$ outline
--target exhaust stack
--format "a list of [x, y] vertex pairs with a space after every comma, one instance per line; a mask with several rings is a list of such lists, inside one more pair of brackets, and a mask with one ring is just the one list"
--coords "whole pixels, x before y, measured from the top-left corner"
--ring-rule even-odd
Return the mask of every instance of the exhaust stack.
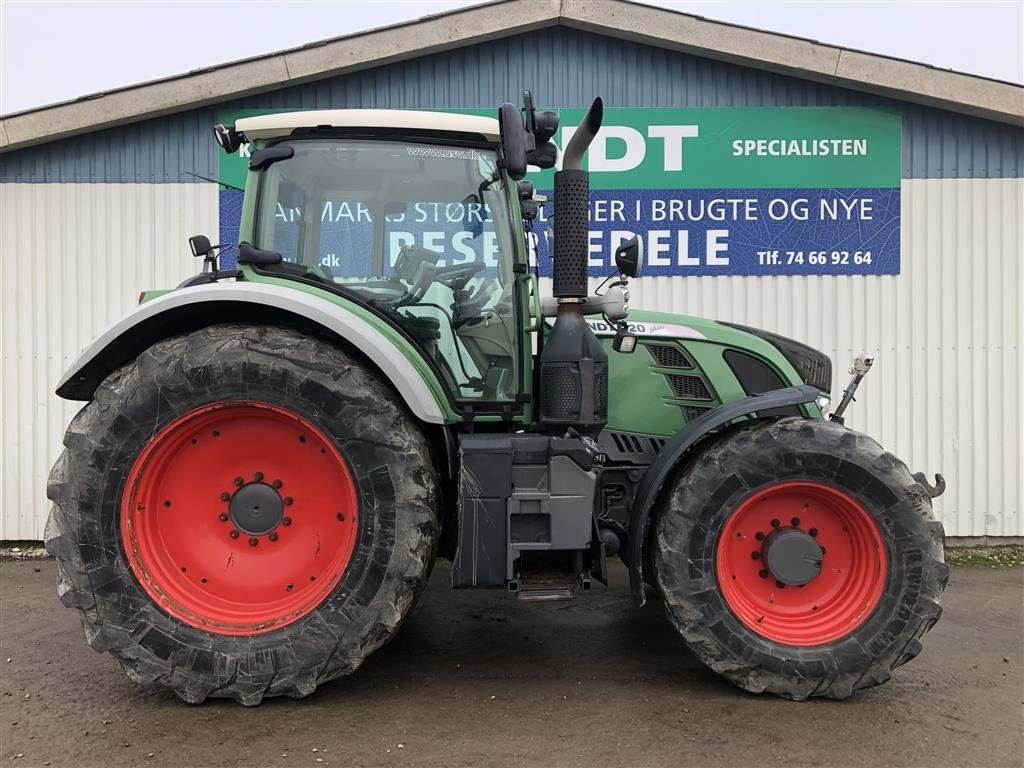
[[587, 266], [589, 219], [589, 172], [582, 170], [582, 156], [600, 129], [603, 112], [602, 100], [598, 98], [593, 103], [562, 154], [562, 170], [554, 174], [554, 208], [553, 295], [557, 298], [585, 298], [587, 294]]
[[554, 430], [575, 428], [585, 435], [595, 438], [607, 421], [608, 362], [606, 353], [584, 318], [583, 304], [588, 294], [587, 271], [589, 220], [589, 173], [581, 169], [583, 155], [602, 125], [603, 102], [599, 98], [594, 101], [563, 153], [562, 170], [554, 174], [554, 204], [553, 293], [558, 302], [557, 317], [540, 356], [540, 422]]

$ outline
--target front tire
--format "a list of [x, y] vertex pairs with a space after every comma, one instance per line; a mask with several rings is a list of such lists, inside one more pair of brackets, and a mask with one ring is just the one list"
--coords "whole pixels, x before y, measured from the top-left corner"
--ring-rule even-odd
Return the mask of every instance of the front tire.
[[857, 690], [885, 682], [893, 669], [921, 651], [920, 638], [940, 617], [939, 597], [949, 576], [942, 553], [943, 530], [931, 514], [930, 496], [911, 476], [905, 465], [867, 437], [830, 422], [793, 418], [742, 425], [717, 439], [682, 471], [660, 503], [652, 544], [655, 576], [669, 617], [689, 647], [702, 662], [749, 692], [768, 692], [799, 701], [813, 695], [844, 699]]
[[64, 452], [51, 473], [47, 494], [54, 503], [44, 536], [47, 549], [58, 561], [58, 594], [65, 605], [79, 609], [89, 645], [116, 657], [134, 681], [165, 687], [195, 704], [212, 695], [255, 706], [266, 696], [306, 696], [320, 684], [348, 674], [394, 635], [424, 586], [436, 553], [439, 524], [436, 477], [426, 440], [389, 386], [364, 364], [334, 346], [288, 329], [223, 325], [160, 342], [108, 377], [68, 428]]

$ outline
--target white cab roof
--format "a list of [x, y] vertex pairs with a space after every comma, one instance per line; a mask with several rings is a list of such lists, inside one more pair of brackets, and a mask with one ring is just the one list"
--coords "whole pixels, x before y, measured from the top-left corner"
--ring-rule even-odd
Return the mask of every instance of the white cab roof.
[[336, 110], [319, 110], [269, 114], [239, 119], [235, 124], [235, 129], [243, 133], [250, 140], [288, 136], [294, 129], [327, 126], [339, 128], [388, 128], [443, 132], [477, 134], [491, 142], [499, 141], [499, 128], [497, 119], [488, 117], [466, 115], [454, 113], [404, 110], [340, 109]]

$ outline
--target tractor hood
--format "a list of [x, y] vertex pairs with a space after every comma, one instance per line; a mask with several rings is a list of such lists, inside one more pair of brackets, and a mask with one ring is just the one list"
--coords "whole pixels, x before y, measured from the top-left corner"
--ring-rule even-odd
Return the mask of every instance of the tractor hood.
[[[764, 358], [774, 359], [776, 367], [784, 367], [778, 359], [780, 354], [792, 370], [787, 372], [796, 377], [792, 383], [806, 383], [817, 387], [826, 393], [831, 391], [831, 361], [827, 355], [801, 342], [767, 331], [742, 325], [689, 316], [655, 312], [631, 311], [628, 318], [630, 332], [643, 339], [701, 340], [726, 347], [743, 350]], [[615, 328], [606, 321], [591, 319], [589, 323], [597, 336], [615, 336]]]
[[[824, 393], [823, 407], [831, 391], [831, 360], [822, 353], [796, 341], [764, 331], [696, 317], [655, 312], [631, 311], [628, 318], [629, 330], [638, 337], [635, 351], [629, 355], [611, 350], [616, 330], [613, 324], [596, 317], [587, 319], [588, 324], [609, 352], [610, 392], [608, 429], [641, 434], [670, 435], [711, 408], [756, 394], [810, 383]], [[801, 408], [779, 413], [821, 418], [820, 410]]]

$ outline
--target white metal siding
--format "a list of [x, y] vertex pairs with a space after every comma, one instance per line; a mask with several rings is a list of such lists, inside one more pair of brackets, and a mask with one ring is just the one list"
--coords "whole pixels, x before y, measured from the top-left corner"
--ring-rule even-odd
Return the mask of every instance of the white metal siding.
[[49, 184], [0, 184], [0, 284], [2, 288], [0, 354], [0, 540], [41, 539], [49, 505], [45, 497], [46, 477], [60, 450], [64, 429], [82, 404], [58, 399], [52, 392], [65, 369], [87, 343], [134, 305], [142, 289], [173, 286], [197, 270], [187, 244], [187, 236], [204, 232], [217, 242], [217, 186], [202, 184]]
[[[1024, 181], [1017, 179], [903, 181], [901, 276], [650, 278], [633, 281], [632, 304], [636, 307], [712, 317], [762, 327], [800, 339], [830, 354], [835, 368], [835, 398], [845, 384], [847, 364], [861, 350], [877, 355], [877, 361], [848, 417], [850, 426], [873, 435], [916, 470], [945, 472], [950, 488], [936, 506], [950, 536], [1024, 536], [1020, 511], [1022, 495], [1021, 354], [1024, 241]], [[186, 236], [199, 232], [217, 236], [216, 187], [196, 184], [0, 184], [0, 277], [2, 281], [2, 413], [0, 539], [41, 539], [48, 507], [44, 492], [47, 473], [57, 454], [65, 426], [79, 406], [57, 399], [51, 391], [65, 368], [85, 344], [131, 306], [141, 289], [173, 285], [196, 269], [187, 256]]]

